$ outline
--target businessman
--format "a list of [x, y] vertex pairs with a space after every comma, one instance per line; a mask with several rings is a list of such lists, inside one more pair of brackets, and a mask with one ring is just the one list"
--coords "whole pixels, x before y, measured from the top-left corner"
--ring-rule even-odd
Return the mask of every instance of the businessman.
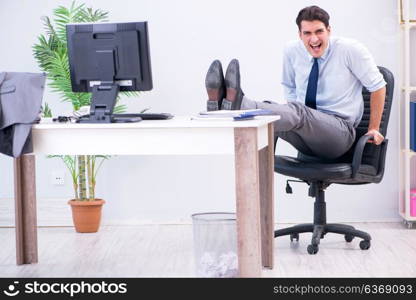
[[362, 86], [366, 87], [371, 92], [370, 109], [370, 120], [367, 134], [374, 138], [372, 142], [378, 145], [385, 139], [379, 131], [384, 104], [386, 84], [369, 51], [357, 41], [345, 38], [331, 37], [330, 17], [326, 11], [317, 6], [310, 6], [301, 10], [296, 19], [300, 40], [289, 42], [284, 49], [282, 82], [287, 105], [270, 102], [257, 102], [246, 98], [240, 86], [240, 74], [238, 60], [234, 59], [228, 65], [224, 79], [221, 63], [217, 60], [212, 63], [206, 76], [205, 82], [208, 95], [207, 110], [228, 109], [253, 109], [257, 108], [268, 109], [282, 117], [275, 124], [275, 135], [289, 142], [299, 151], [307, 155], [317, 156], [324, 159], [333, 159], [341, 156], [348, 151], [355, 139], [355, 129], [360, 122], [363, 112]]

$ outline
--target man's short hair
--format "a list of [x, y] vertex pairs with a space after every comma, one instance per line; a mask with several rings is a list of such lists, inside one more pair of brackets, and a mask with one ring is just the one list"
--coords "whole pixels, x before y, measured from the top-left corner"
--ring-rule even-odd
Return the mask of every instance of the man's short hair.
[[303, 20], [308, 21], [313, 21], [317, 20], [322, 22], [325, 24], [325, 28], [329, 26], [329, 21], [330, 17], [328, 13], [324, 10], [321, 8], [317, 6], [310, 6], [302, 9], [299, 13], [296, 19], [296, 23], [299, 29], [300, 32], [301, 28], [301, 23]]

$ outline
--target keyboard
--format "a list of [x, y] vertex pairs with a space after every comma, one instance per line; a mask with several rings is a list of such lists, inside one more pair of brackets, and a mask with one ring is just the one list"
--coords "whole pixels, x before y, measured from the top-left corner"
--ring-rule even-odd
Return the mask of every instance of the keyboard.
[[136, 118], [140, 118], [143, 120], [163, 120], [170, 119], [174, 116], [172, 114], [168, 113], [136, 113], [134, 114], [113, 114], [114, 119], [116, 120], [125, 119]]
[[[111, 117], [111, 123], [130, 123], [139, 122], [143, 120], [164, 120], [173, 118], [173, 115], [168, 113], [139, 113], [131, 114], [127, 113], [129, 114], [113, 114]], [[83, 115], [79, 117], [78, 118], [78, 123], [107, 123], [93, 120], [90, 120], [90, 116], [88, 115]]]

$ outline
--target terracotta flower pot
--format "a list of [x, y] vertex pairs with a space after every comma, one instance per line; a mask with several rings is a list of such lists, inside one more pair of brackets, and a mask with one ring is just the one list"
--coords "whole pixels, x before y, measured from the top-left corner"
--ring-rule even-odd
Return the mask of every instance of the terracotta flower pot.
[[75, 226], [76, 232], [83, 233], [90, 233], [97, 232], [99, 228], [101, 219], [101, 213], [102, 205], [106, 202], [101, 199], [96, 199], [93, 201], [81, 201], [72, 199], [67, 203], [71, 206], [72, 212], [73, 222]]

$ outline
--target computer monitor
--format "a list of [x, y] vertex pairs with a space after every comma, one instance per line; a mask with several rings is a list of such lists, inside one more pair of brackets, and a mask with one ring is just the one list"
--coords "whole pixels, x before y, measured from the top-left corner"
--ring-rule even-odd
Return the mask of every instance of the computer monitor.
[[[152, 89], [152, 81], [147, 22], [131, 22], [129, 23], [96, 23], [70, 24], [66, 25], [67, 35], [67, 42], [70, 72], [72, 87], [73, 92], [92, 92], [90, 114], [78, 121], [88, 123], [108, 123], [116, 121], [112, 117], [118, 91], [147, 91]], [[125, 119], [124, 121], [134, 121], [134, 119]]]

